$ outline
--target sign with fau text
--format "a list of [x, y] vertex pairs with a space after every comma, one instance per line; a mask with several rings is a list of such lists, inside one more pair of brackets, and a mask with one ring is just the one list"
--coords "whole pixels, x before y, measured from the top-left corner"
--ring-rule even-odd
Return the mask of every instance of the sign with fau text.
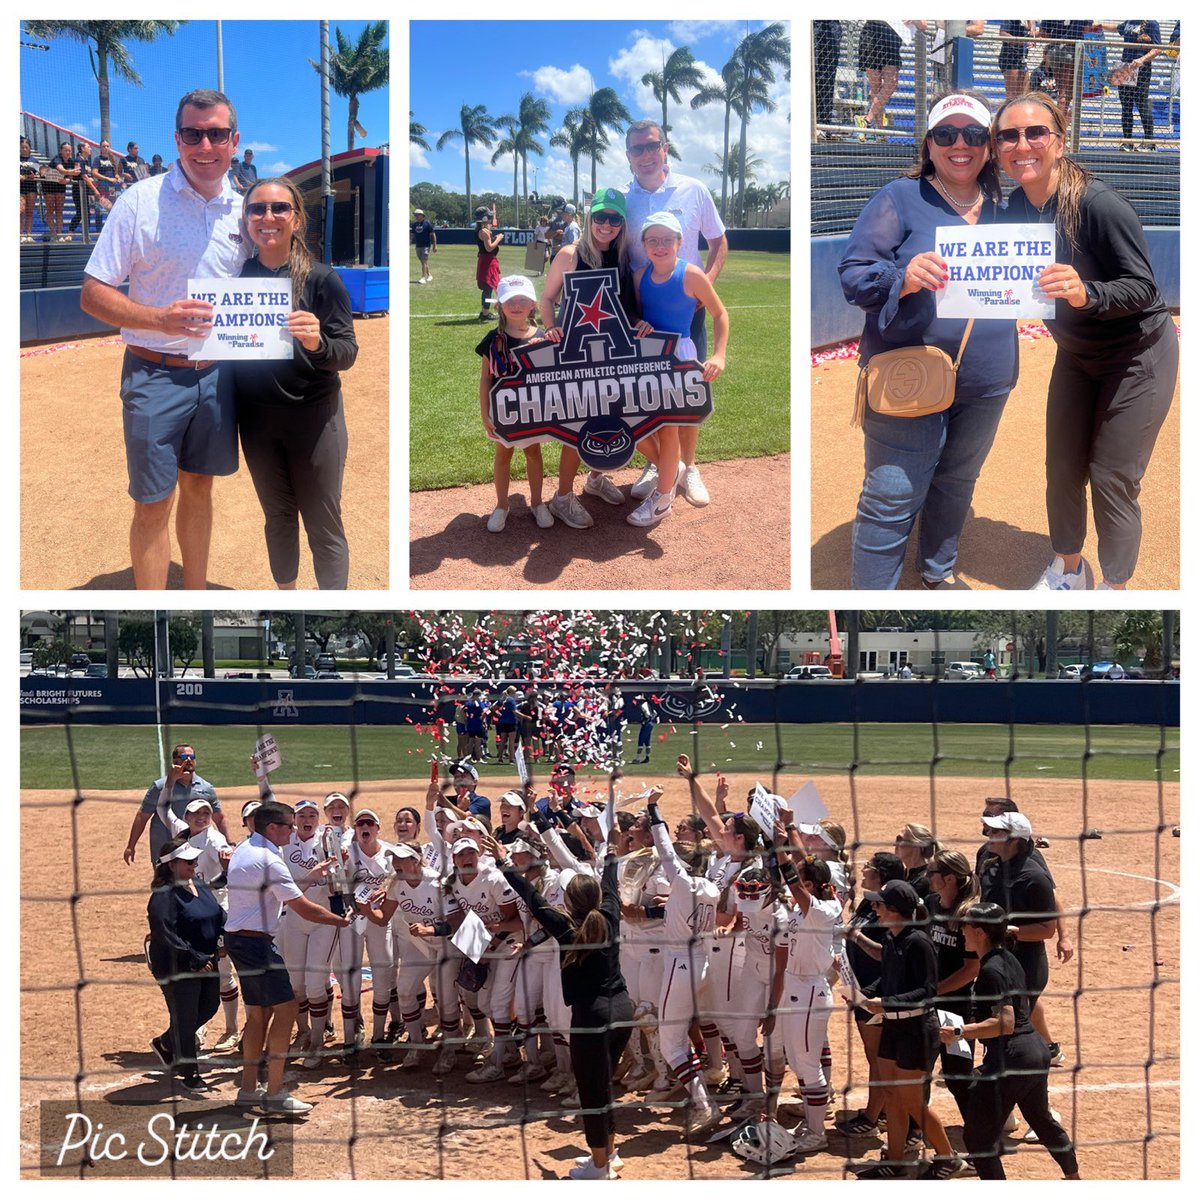
[[213, 306], [213, 324], [208, 336], [201, 338], [189, 338], [189, 360], [228, 360], [293, 359], [293, 340], [287, 329], [287, 317], [292, 308], [291, 284], [289, 279], [230, 278], [188, 280], [188, 298], [205, 300]]
[[712, 396], [700, 362], [674, 357], [679, 334], [656, 332], [637, 339], [619, 303], [618, 273], [613, 268], [590, 271], [577, 270], [565, 274], [559, 325], [564, 332], [560, 342], [547, 341], [519, 347], [514, 352], [515, 370], [491, 384], [490, 411], [497, 438], [511, 446], [524, 446], [550, 438], [575, 448], [583, 462], [593, 469], [617, 469], [630, 461], [637, 443], [663, 425], [700, 425], [712, 412]]
[[1033, 224], [937, 227], [935, 244], [938, 253], [945, 260], [949, 277], [935, 299], [938, 318], [1017, 319], [1054, 319], [1054, 302], [1046, 300], [1037, 283], [1041, 271], [1054, 262], [1055, 240], [1054, 226]]

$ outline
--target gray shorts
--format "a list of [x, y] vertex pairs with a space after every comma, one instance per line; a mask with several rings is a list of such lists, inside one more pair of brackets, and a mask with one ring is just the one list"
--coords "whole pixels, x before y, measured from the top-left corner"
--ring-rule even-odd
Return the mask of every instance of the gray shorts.
[[239, 466], [232, 371], [214, 365], [202, 370], [158, 366], [127, 352], [124, 357], [121, 384], [124, 431], [130, 496], [139, 503], [155, 503], [166, 498], [174, 491], [180, 469], [197, 475], [219, 476], [235, 474]]
[[431, 250], [431, 246], [415, 246], [416, 254], [419, 260], [423, 263], [428, 260]]

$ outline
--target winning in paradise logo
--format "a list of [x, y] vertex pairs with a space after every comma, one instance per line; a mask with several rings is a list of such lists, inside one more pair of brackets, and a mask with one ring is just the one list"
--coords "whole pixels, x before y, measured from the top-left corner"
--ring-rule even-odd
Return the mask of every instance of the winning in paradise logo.
[[490, 386], [490, 410], [496, 436], [509, 445], [522, 446], [551, 438], [576, 448], [583, 462], [594, 469], [623, 467], [631, 458], [637, 443], [663, 425], [699, 425], [713, 412], [711, 386], [704, 381], [702, 363], [675, 358], [678, 334], [656, 332], [637, 339], [619, 303], [619, 279], [614, 268], [571, 272], [565, 276], [561, 316], [562, 339], [523, 346], [514, 351], [515, 370]]

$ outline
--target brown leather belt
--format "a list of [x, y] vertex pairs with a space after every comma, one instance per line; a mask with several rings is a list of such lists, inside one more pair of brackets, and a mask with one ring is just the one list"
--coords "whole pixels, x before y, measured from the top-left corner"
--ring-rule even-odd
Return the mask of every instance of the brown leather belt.
[[126, 343], [126, 351], [150, 363], [169, 368], [186, 368], [200, 371], [214, 365], [216, 360], [208, 360], [194, 361], [184, 357], [168, 355], [135, 345]]
[[274, 935], [262, 931], [246, 930], [226, 930], [224, 933], [226, 937], [231, 936], [237, 936], [254, 938], [264, 940], [272, 941]]

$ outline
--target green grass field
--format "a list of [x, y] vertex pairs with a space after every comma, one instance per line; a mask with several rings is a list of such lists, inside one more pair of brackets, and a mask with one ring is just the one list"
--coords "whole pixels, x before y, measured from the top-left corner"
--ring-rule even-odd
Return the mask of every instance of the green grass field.
[[[689, 727], [661, 725], [655, 730], [653, 771], [669, 772], [679, 752], [691, 753], [705, 769], [757, 773], [768, 779], [778, 759], [789, 774], [844, 774], [855, 759], [854, 727], [840, 724], [770, 725], [699, 726], [695, 737]], [[154, 726], [79, 726], [66, 727], [23, 727], [21, 742], [21, 787], [29, 789], [73, 789], [72, 755], [81, 789], [143, 791], [157, 774], [158, 752]], [[431, 738], [405, 726], [309, 726], [273, 728], [284, 762], [275, 779], [280, 784], [329, 780], [427, 778]], [[1136, 726], [1093, 726], [1087, 770], [1089, 778], [1101, 780], [1153, 781], [1163, 736], [1161, 766], [1164, 782], [1179, 781], [1179, 730]], [[1016, 726], [1012, 731], [1012, 777], [1079, 780], [1084, 759], [1086, 729], [1075, 726]], [[934, 756], [933, 731], [929, 725], [878, 724], [858, 726], [858, 772], [873, 775], [926, 776]], [[1010, 750], [1007, 726], [944, 724], [938, 727], [939, 775], [992, 778], [1001, 775]], [[207, 726], [170, 728], [170, 742], [194, 740], [200, 773], [219, 787], [252, 783], [247, 760], [257, 734], [253, 726]], [[513, 778], [512, 768], [483, 765], [482, 778]], [[625, 733], [626, 760], [632, 760], [638, 729], [628, 726]]]
[[[410, 250], [408, 277], [411, 300], [410, 339], [410, 486], [415, 491], [489, 481], [492, 474], [492, 455], [479, 418], [478, 395], [480, 361], [473, 349], [491, 326], [477, 319], [479, 294], [474, 277], [476, 254], [470, 246], [447, 246], [431, 257], [432, 284], [417, 286], [418, 264]], [[698, 456], [702, 462], [785, 453], [790, 448], [790, 287], [788, 255], [733, 251], [716, 283], [718, 292], [729, 311], [731, 327], [726, 372], [714, 387], [714, 414], [704, 425]], [[501, 274], [523, 273], [524, 247], [501, 248]], [[553, 441], [543, 448], [547, 476], [557, 473], [558, 447]], [[514, 456], [513, 477], [524, 477], [523, 455]], [[545, 277], [532, 277], [540, 298]]]

